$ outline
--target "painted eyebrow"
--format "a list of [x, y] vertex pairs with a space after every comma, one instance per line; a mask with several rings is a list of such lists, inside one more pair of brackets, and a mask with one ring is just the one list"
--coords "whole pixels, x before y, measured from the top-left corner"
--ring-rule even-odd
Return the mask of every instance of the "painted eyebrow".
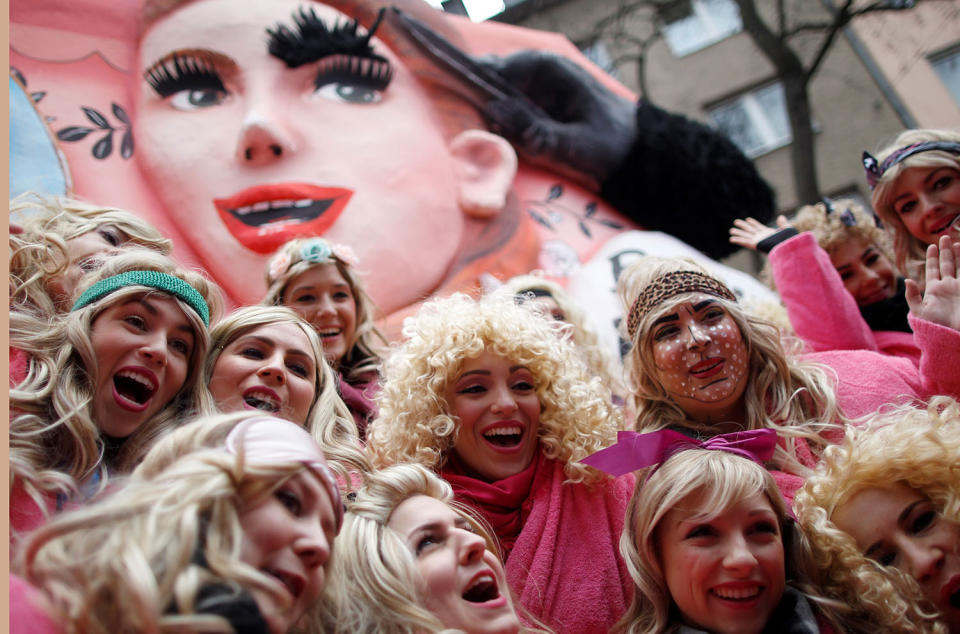
[[675, 313], [674, 313], [661, 317], [654, 321], [653, 326], [659, 325], [661, 323], [673, 321], [679, 321], [679, 316]]
[[292, 69], [321, 59], [328, 56], [339, 54], [355, 57], [374, 59], [385, 63], [390, 63], [385, 58], [375, 52], [370, 42], [383, 16], [382, 10], [374, 23], [365, 34], [358, 33], [359, 23], [355, 20], [335, 23], [329, 28], [324, 20], [318, 17], [313, 9], [302, 7], [292, 14], [293, 27], [282, 24], [266, 29], [269, 38], [267, 48], [270, 55], [284, 62], [287, 67]]
[[[252, 339], [260, 342], [267, 346], [276, 347], [276, 342], [271, 338], [261, 335], [252, 334], [241, 337], [236, 340], [236, 343], [240, 343], [246, 340]], [[292, 354], [299, 355], [312, 359], [314, 355], [298, 348], [292, 348], [286, 351]]]
[[[919, 499], [906, 507], [900, 514], [897, 519], [897, 525], [904, 525], [907, 520], [917, 506], [927, 501], [923, 499]], [[882, 546], [882, 540], [879, 540], [866, 549], [865, 556], [869, 557]]]

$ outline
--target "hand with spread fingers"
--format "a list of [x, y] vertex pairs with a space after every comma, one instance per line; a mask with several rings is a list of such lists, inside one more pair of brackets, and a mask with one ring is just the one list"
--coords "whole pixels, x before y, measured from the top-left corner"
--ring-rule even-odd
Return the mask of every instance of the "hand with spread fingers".
[[960, 331], [960, 278], [958, 278], [958, 267], [960, 267], [960, 242], [952, 242], [950, 236], [941, 236], [938, 243], [928, 246], [926, 255], [925, 280], [925, 288], [921, 291], [919, 284], [915, 280], [906, 279], [906, 298], [912, 314], [919, 318]]
[[729, 231], [729, 241], [733, 244], [753, 250], [757, 250], [759, 242], [774, 235], [781, 230], [792, 226], [784, 215], [779, 215], [776, 220], [777, 228], [772, 228], [751, 217], [743, 219], [735, 219]]

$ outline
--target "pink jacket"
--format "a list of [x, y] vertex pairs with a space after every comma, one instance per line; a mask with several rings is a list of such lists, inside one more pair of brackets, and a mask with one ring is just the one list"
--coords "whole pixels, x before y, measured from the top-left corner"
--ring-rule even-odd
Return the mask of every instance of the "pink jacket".
[[915, 363], [919, 363], [921, 352], [911, 333], [892, 331], [872, 331], [862, 316], [854, 298], [845, 288], [827, 253], [819, 246], [812, 232], [803, 232], [775, 246], [769, 255], [772, 274], [795, 332], [813, 351], [842, 350], [870, 350], [890, 355], [908, 358]]

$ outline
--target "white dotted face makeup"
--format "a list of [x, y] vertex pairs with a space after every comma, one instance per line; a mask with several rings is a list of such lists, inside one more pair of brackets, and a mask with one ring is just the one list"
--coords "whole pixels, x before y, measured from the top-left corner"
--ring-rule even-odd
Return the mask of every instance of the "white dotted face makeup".
[[652, 346], [656, 378], [666, 391], [691, 418], [700, 420], [721, 418], [740, 403], [746, 383], [748, 363], [747, 350], [740, 330], [733, 318], [714, 297], [704, 294], [695, 294], [686, 302], [666, 312], [655, 320], [648, 336]]

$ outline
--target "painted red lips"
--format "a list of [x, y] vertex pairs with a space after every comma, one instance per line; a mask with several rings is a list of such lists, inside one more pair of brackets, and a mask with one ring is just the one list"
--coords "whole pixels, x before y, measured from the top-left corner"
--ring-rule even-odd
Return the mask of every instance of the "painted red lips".
[[269, 254], [291, 239], [301, 236], [323, 235], [341, 215], [352, 195], [352, 190], [342, 188], [322, 187], [301, 183], [277, 183], [248, 188], [230, 197], [213, 201], [221, 220], [233, 236], [244, 246], [257, 253]]

